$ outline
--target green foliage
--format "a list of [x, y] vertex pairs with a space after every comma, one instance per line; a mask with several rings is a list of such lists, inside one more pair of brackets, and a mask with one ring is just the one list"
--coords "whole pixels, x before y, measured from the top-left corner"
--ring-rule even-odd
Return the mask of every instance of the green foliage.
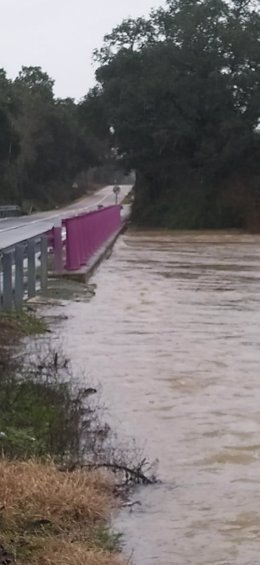
[[62, 426], [66, 422], [68, 415], [64, 413], [68, 406], [67, 397], [65, 386], [47, 382], [37, 383], [31, 377], [22, 381], [18, 381], [9, 377], [8, 381], [2, 380], [1, 385], [0, 399], [2, 407], [0, 418], [0, 427], [1, 433], [0, 444], [3, 452], [10, 457], [21, 457], [26, 458], [32, 456], [42, 456], [48, 453], [54, 456], [61, 455], [59, 451], [62, 446], [64, 440], [64, 436], [68, 431], [68, 424], [63, 431]]
[[[126, 168], [137, 170], [141, 179], [136, 190], [136, 216], [141, 222], [156, 218], [160, 225], [178, 224], [176, 202], [180, 213], [182, 206], [187, 208], [187, 200], [194, 204], [184, 224], [195, 224], [190, 215], [200, 217], [199, 226], [215, 226], [214, 209], [220, 209], [217, 222], [220, 227], [227, 223], [241, 225], [241, 212], [235, 209], [231, 201], [224, 206], [220, 205], [235, 182], [235, 178], [243, 178], [245, 185], [260, 174], [260, 137], [257, 129], [260, 117], [260, 51], [259, 47], [260, 31], [260, 10], [254, 10], [254, 2], [243, 0], [226, 1], [222, 0], [168, 0], [166, 8], [153, 11], [147, 20], [126, 20], [105, 37], [103, 48], [96, 55], [99, 66], [96, 75], [100, 85], [99, 96], [105, 110], [108, 121], [115, 133], [114, 140]], [[169, 205], [172, 209], [169, 215]]]
[[12, 332], [18, 336], [31, 336], [45, 333], [47, 330], [47, 325], [44, 319], [37, 316], [33, 313], [24, 311], [22, 312], [10, 312], [8, 313], [2, 312], [0, 317], [1, 327], [1, 331], [3, 331], [3, 327], [9, 327]]
[[94, 442], [98, 446], [100, 430], [97, 425], [97, 436], [93, 438], [94, 433], [92, 427], [97, 424], [97, 415], [87, 398], [93, 389], [87, 389], [75, 388], [69, 370], [68, 361], [49, 348], [38, 356], [36, 352], [31, 356], [21, 359], [17, 359], [16, 364], [1, 353], [0, 358], [0, 403], [1, 407], [0, 420], [0, 449], [5, 456], [18, 458], [39, 457], [51, 456], [58, 461], [80, 462], [86, 449], [90, 449]]
[[[2, 314], [0, 318], [1, 341], [0, 352], [0, 449], [2, 453], [10, 457], [22, 458], [51, 455], [60, 459], [67, 457], [69, 453], [77, 459], [85, 445], [82, 437], [83, 431], [88, 429], [85, 419], [89, 413], [85, 390], [73, 386], [68, 362], [63, 356], [52, 350], [48, 342], [32, 342], [24, 356], [17, 348], [18, 340], [24, 337], [38, 335], [48, 331], [45, 321], [31, 313], [24, 312], [20, 314], [12, 313]], [[39, 343], [39, 349], [35, 343]]]
[[19, 153], [20, 147], [18, 134], [14, 126], [14, 120], [16, 116], [17, 109], [12, 89], [12, 83], [7, 78], [4, 70], [0, 68], [0, 197], [3, 202], [8, 201], [9, 195], [14, 198], [15, 188], [15, 183], [10, 183], [12, 173], [15, 161]]
[[16, 85], [18, 85], [32, 93], [37, 93], [41, 96], [42, 95], [48, 98], [53, 99], [53, 92], [54, 82], [48, 75], [48, 74], [42, 71], [41, 67], [29, 67], [23, 66], [17, 77], [16, 81]]
[[103, 162], [104, 146], [109, 154], [109, 149], [106, 139], [108, 130], [96, 131], [93, 120], [87, 118], [90, 114], [88, 107], [92, 108], [91, 100], [85, 100], [83, 113], [80, 105], [76, 104], [73, 99], [56, 99], [53, 92], [54, 82], [40, 67], [23, 67], [13, 82], [8, 80], [4, 70], [0, 70], [0, 201], [24, 204], [29, 208], [49, 207], [67, 202], [85, 192], [86, 184], [80, 185], [77, 194], [74, 194], [72, 186], [77, 177]]
[[120, 549], [122, 538], [122, 534], [113, 532], [110, 528], [102, 526], [94, 531], [93, 539], [94, 543], [94, 547], [100, 548], [104, 551], [114, 552], [118, 552]]

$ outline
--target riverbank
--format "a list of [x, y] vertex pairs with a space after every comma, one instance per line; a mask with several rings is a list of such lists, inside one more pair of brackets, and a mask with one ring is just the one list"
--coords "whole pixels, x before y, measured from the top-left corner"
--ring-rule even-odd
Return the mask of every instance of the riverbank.
[[[119, 537], [110, 530], [110, 516], [117, 506], [115, 494], [115, 480], [112, 473], [95, 469], [92, 452], [93, 469], [81, 469], [82, 458], [95, 447], [104, 447], [104, 440], [97, 440], [103, 429], [98, 408], [89, 400], [95, 389], [75, 387], [68, 360], [60, 352], [53, 349], [45, 335], [40, 348], [35, 346], [33, 338], [48, 330], [46, 323], [30, 312], [19, 315], [0, 315], [1, 344], [0, 351], [0, 376], [1, 380], [0, 399], [1, 408], [0, 421], [0, 445], [2, 456], [0, 460], [0, 562], [22, 565], [114, 565], [122, 563], [119, 554]], [[21, 338], [27, 338], [28, 350], [22, 353]]]
[[105, 565], [120, 564], [120, 559], [114, 552], [118, 540], [107, 528], [107, 522], [114, 503], [113, 494], [113, 481], [101, 473], [78, 470], [73, 472], [61, 472], [52, 461], [41, 463], [35, 460], [21, 461], [13, 461], [2, 458], [0, 462], [0, 497], [3, 504], [1, 511], [0, 542], [0, 558], [8, 558], [7, 563], [42, 565]]

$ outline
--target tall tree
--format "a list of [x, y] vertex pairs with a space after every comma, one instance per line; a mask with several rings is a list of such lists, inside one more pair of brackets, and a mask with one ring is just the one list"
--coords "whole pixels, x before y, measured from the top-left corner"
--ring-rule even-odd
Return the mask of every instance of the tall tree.
[[32, 201], [41, 205], [49, 206], [69, 200], [72, 196], [72, 184], [75, 176], [83, 170], [86, 170], [97, 161], [97, 157], [90, 143], [90, 137], [81, 125], [78, 107], [72, 99], [55, 99], [53, 91], [54, 81], [39, 67], [23, 67], [12, 87], [19, 110], [15, 122], [15, 126], [20, 137], [20, 154], [17, 160], [16, 167], [18, 190], [21, 201]]
[[[14, 202], [29, 206], [33, 204], [38, 207], [60, 204], [80, 195], [86, 185], [80, 184], [77, 192], [73, 189], [75, 178], [80, 175], [86, 179], [86, 173], [92, 166], [100, 166], [107, 157], [109, 129], [102, 116], [99, 100], [92, 91], [79, 105], [72, 99], [56, 99], [53, 92], [54, 82], [40, 67], [23, 67], [14, 81], [7, 79], [5, 71], [0, 69], [0, 201], [5, 202]], [[96, 126], [96, 119], [99, 113], [99, 127]]]
[[190, 226], [229, 222], [241, 224], [241, 216], [223, 209], [217, 219], [218, 201], [225, 201], [227, 188], [235, 174], [249, 178], [259, 173], [260, 142], [257, 130], [260, 114], [260, 15], [251, 1], [237, 0], [230, 2], [222, 0], [168, 0], [166, 8], [153, 11], [150, 18], [141, 22], [130, 20], [125, 21], [106, 37], [103, 47], [96, 57], [99, 65], [96, 75], [101, 88], [100, 96], [110, 124], [114, 128], [118, 147], [126, 166], [135, 168], [143, 178], [136, 196], [136, 210], [141, 220], [178, 226], [177, 211], [193, 204], [183, 222]]
[[0, 68], [0, 201], [6, 201], [15, 198], [16, 194], [15, 187], [12, 183], [11, 180], [13, 176], [13, 164], [19, 152], [19, 137], [14, 126], [14, 122], [17, 111], [16, 105], [12, 90], [12, 84], [10, 80], [8, 80], [4, 70]]

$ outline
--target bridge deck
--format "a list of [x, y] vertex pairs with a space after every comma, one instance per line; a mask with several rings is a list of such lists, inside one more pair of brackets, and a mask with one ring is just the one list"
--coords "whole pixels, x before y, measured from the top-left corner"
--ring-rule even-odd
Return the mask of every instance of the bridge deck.
[[[107, 206], [115, 203], [115, 197], [112, 186], [108, 186], [87, 197], [85, 197], [73, 204], [62, 209], [46, 212], [34, 214], [30, 216], [24, 216], [12, 218], [8, 218], [0, 220], [0, 250], [6, 248], [13, 246], [17, 243], [37, 236], [50, 230], [56, 225], [60, 223], [62, 219], [95, 209], [100, 205]], [[119, 204], [124, 199], [131, 189], [129, 185], [122, 185], [119, 197]]]

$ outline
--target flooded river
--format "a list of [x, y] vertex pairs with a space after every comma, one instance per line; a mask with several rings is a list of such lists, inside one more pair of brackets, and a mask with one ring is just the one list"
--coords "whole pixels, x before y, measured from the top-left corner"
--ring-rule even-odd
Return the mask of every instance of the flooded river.
[[118, 517], [117, 526], [125, 535], [127, 556], [133, 551], [133, 562], [137, 565], [258, 565], [260, 561], [260, 236], [218, 233], [170, 233], [129, 231], [117, 242], [112, 257], [103, 263], [93, 278], [97, 285], [96, 297], [89, 303], [68, 304], [66, 311], [70, 318], [61, 328], [67, 354], [71, 356], [74, 364], [84, 368], [92, 382], [102, 382], [104, 398], [112, 410], [116, 427], [122, 436], [135, 437], [150, 459], [159, 458], [159, 475], [163, 484], [140, 489], [134, 496], [143, 504], [132, 512], [126, 510]]

